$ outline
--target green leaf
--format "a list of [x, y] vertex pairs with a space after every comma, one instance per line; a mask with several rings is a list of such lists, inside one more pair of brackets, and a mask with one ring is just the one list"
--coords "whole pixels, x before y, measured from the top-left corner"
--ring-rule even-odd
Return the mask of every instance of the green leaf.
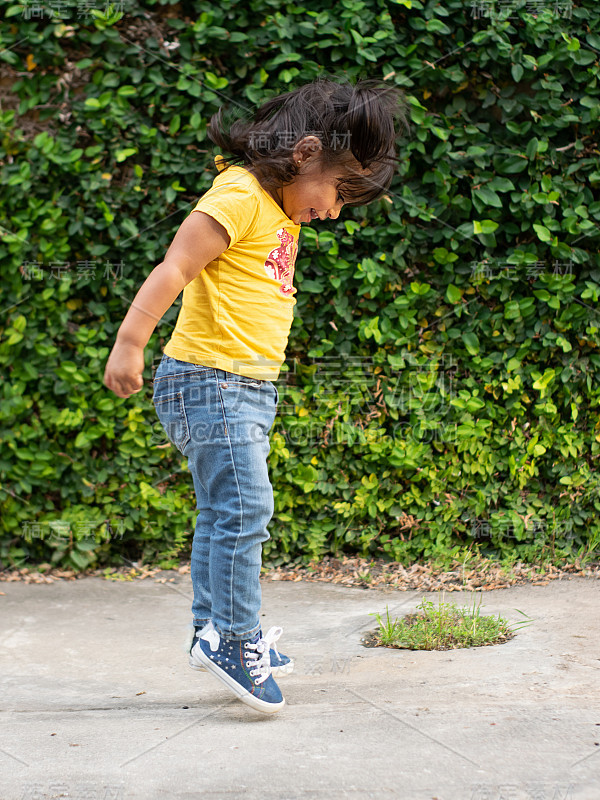
[[452, 33], [451, 29], [440, 20], [435, 18], [433, 18], [426, 21], [426, 30], [440, 33], [444, 35], [449, 35]]
[[126, 218], [121, 221], [121, 226], [126, 233], [131, 237], [135, 237], [139, 234], [139, 230], [134, 220], [130, 218]]
[[449, 284], [446, 291], [446, 297], [447, 301], [453, 304], [460, 303], [462, 296], [462, 290], [452, 284]]
[[74, 566], [80, 569], [85, 569], [93, 560], [93, 559], [80, 552], [73, 550], [69, 553], [69, 557]]
[[110, 411], [114, 410], [115, 406], [114, 401], [109, 397], [107, 398], [101, 398], [96, 404], [97, 408], [102, 411]]
[[137, 148], [123, 148], [125, 149], [118, 150], [115, 154], [115, 158], [117, 162], [121, 162], [125, 160], [132, 155], [136, 154], [138, 152]]
[[556, 344], [562, 348], [564, 353], [570, 352], [573, 348], [569, 341], [562, 336], [558, 336], [556, 340]]
[[538, 237], [541, 241], [546, 242], [552, 241], [552, 235], [550, 231], [544, 226], [540, 224], [533, 223], [533, 227]]
[[474, 356], [479, 353], [480, 345], [479, 340], [476, 334], [472, 332], [467, 331], [462, 334], [462, 338], [466, 348], [470, 355]]
[[[473, 194], [481, 199], [485, 205], [489, 205], [497, 207], [502, 207], [502, 202], [496, 192], [485, 186], [473, 190]], [[483, 231], [474, 231], [478, 233]]]
[[74, 444], [76, 448], [82, 448], [89, 444], [89, 440], [87, 436], [85, 431], [81, 431], [77, 436]]
[[515, 187], [513, 183], [510, 179], [504, 178], [500, 176], [496, 176], [487, 184], [487, 187], [497, 192], [501, 192], [514, 191]]
[[428, 283], [411, 282], [410, 287], [412, 292], [417, 295], [422, 296], [426, 295], [430, 291], [431, 287]]
[[346, 230], [349, 235], [353, 235], [356, 231], [360, 230], [360, 224], [354, 220], [344, 220], [344, 226]]
[[498, 227], [498, 223], [492, 220], [487, 219], [483, 220], [473, 220], [473, 232], [476, 234], [490, 234], [494, 232]]
[[518, 83], [521, 79], [524, 73], [524, 70], [521, 64], [512, 64], [511, 69], [511, 74], [514, 81]]
[[204, 82], [207, 87], [211, 89], [221, 90], [228, 86], [229, 82], [227, 78], [223, 77], [220, 77], [209, 71], [205, 73]]
[[515, 173], [519, 173], [527, 169], [529, 163], [527, 157], [515, 156], [501, 161], [496, 167], [499, 172], [510, 174]]
[[539, 143], [537, 138], [533, 137], [528, 143], [526, 149], [526, 155], [530, 160], [534, 159], [537, 152], [538, 147]]

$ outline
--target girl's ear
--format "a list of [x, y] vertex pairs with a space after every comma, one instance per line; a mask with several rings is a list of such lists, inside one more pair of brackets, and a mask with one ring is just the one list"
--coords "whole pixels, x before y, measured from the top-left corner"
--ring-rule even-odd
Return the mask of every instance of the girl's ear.
[[322, 143], [318, 136], [312, 135], [307, 135], [296, 144], [293, 154], [293, 160], [298, 164], [304, 163], [313, 159], [317, 158], [322, 150]]

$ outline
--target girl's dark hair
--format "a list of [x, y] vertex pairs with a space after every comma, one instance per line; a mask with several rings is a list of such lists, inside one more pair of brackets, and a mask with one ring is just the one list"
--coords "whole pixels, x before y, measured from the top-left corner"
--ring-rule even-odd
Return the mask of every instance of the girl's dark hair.
[[[251, 115], [220, 110], [211, 119], [207, 134], [222, 151], [227, 165], [238, 164], [252, 169], [265, 189], [272, 190], [291, 182], [300, 171], [292, 158], [295, 145], [306, 136], [315, 135], [322, 141], [322, 162], [325, 167], [340, 167], [344, 176], [337, 186], [347, 205], [364, 205], [380, 197], [390, 185], [397, 160], [395, 144], [397, 135], [396, 124], [400, 122], [404, 132], [409, 132], [407, 105], [402, 89], [377, 80], [365, 80], [354, 84], [322, 77], [314, 82], [268, 100]], [[352, 169], [352, 158], [356, 160], [368, 175]]]

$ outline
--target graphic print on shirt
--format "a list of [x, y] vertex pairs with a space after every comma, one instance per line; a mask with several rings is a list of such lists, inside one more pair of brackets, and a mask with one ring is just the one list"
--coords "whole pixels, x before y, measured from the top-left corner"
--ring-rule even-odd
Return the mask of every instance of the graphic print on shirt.
[[291, 295], [294, 291], [293, 282], [295, 262], [298, 249], [298, 245], [293, 236], [283, 228], [276, 231], [276, 233], [281, 245], [270, 252], [265, 263], [265, 269], [268, 275], [281, 283], [280, 292], [285, 295]]

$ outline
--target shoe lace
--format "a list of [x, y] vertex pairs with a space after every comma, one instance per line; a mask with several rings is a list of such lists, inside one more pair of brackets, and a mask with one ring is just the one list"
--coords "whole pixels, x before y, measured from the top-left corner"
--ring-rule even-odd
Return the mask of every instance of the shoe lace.
[[250, 670], [251, 677], [257, 676], [254, 683], [259, 684], [265, 681], [269, 676], [271, 672], [270, 649], [273, 648], [279, 659], [279, 654], [276, 645], [277, 641], [284, 630], [280, 627], [273, 626], [267, 633], [256, 642], [246, 642], [244, 657], [248, 659], [246, 665]]

